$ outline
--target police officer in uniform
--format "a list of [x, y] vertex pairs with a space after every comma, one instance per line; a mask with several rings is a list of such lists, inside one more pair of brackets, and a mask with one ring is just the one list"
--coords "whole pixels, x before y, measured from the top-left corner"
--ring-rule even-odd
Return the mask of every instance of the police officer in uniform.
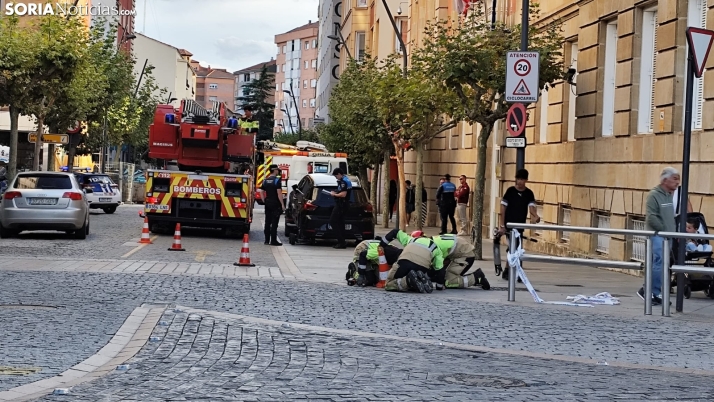
[[245, 114], [244, 117], [239, 120], [239, 125], [241, 129], [243, 134], [257, 134], [259, 130], [259, 122], [253, 115], [251, 106], [246, 105], [243, 108]]
[[333, 176], [335, 176], [337, 180], [337, 190], [329, 193], [334, 197], [335, 203], [330, 219], [330, 224], [337, 238], [337, 244], [333, 247], [336, 249], [346, 249], [345, 238], [345, 216], [349, 203], [351, 190], [343, 179], [344, 173], [340, 168], [333, 169]]
[[437, 191], [436, 197], [440, 212], [441, 220], [441, 235], [447, 234], [447, 219], [450, 220], [452, 228], [452, 234], [457, 234], [455, 215], [454, 217], [457, 204], [455, 196], [456, 186], [450, 182], [451, 176], [448, 174], [444, 175], [444, 179]]
[[280, 215], [286, 210], [283, 203], [282, 184], [282, 180], [279, 174], [279, 170], [277, 165], [269, 165], [270, 174], [264, 180], [260, 188], [262, 197], [265, 201], [265, 224], [264, 228], [265, 244], [269, 244], [275, 246], [283, 246], [277, 239], [277, 231]]

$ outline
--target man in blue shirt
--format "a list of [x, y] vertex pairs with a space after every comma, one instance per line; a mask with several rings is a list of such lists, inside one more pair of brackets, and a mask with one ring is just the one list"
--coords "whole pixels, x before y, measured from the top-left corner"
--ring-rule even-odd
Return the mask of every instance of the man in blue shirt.
[[456, 187], [453, 183], [450, 182], [451, 176], [447, 174], [443, 176], [444, 181], [437, 190], [436, 198], [441, 218], [441, 230], [440, 235], [447, 234], [447, 219], [451, 222], [452, 230], [451, 234], [457, 234], [458, 232], [456, 226], [455, 214], [457, 202], [455, 197]]

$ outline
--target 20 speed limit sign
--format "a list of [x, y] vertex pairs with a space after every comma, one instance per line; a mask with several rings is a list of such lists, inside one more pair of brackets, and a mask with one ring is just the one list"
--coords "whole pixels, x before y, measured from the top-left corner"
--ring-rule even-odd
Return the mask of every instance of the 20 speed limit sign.
[[534, 103], [538, 101], [539, 87], [539, 52], [507, 52], [507, 59], [506, 92], [505, 97], [507, 102], [516, 103]]

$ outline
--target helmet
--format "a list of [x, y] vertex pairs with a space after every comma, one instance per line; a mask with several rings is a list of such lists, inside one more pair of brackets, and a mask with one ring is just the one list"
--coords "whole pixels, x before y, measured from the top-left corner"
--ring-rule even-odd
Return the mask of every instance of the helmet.
[[419, 230], [418, 230], [411, 232], [411, 237], [416, 238], [422, 237], [423, 236], [423, 232]]

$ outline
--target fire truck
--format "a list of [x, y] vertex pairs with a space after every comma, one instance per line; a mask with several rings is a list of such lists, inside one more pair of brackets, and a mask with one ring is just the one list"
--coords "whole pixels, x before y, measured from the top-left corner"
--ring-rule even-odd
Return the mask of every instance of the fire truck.
[[256, 150], [255, 134], [250, 134], [241, 129], [239, 118], [230, 111], [223, 102], [214, 102], [210, 111], [192, 99], [183, 99], [178, 110], [168, 104], [158, 105], [149, 132], [149, 157], [158, 159], [164, 168], [146, 170], [146, 191], [144, 212], [148, 219], [150, 231], [157, 233], [172, 233], [176, 223], [192, 227], [218, 228], [230, 233], [241, 235], [249, 232], [252, 220], [253, 192], [253, 179], [249, 172], [255, 164]]
[[281, 178], [283, 182], [283, 196], [287, 200], [293, 184], [295, 184], [307, 174], [314, 173], [331, 173], [333, 168], [340, 167], [347, 173], [347, 153], [330, 153], [324, 145], [306, 141], [298, 141], [295, 146], [267, 141], [260, 141], [258, 145], [258, 166], [256, 174], [256, 184], [255, 201], [262, 206], [264, 203], [258, 190], [269, 173], [268, 167], [274, 164], [278, 166], [281, 171]]

